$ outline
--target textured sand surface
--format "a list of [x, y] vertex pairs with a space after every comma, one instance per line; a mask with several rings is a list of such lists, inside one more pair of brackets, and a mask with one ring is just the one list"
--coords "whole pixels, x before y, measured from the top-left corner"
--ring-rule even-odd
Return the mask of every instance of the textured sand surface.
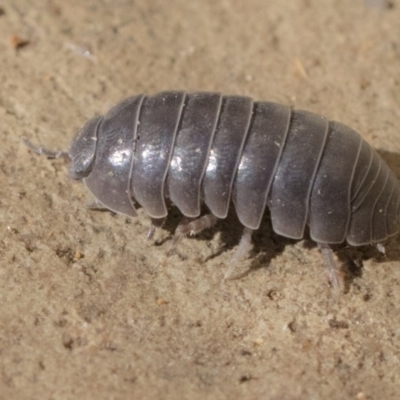
[[[158, 231], [156, 244], [145, 241], [150, 221], [143, 215], [135, 220], [84, 209], [90, 197], [83, 186], [70, 180], [63, 160], [49, 160], [31, 154], [21, 143], [22, 136], [53, 149], [67, 149], [76, 130], [89, 118], [104, 111], [128, 95], [169, 89], [208, 90], [247, 95], [307, 109], [352, 126], [377, 149], [400, 177], [400, 1], [322, 0], [174, 0], [88, 1], [3, 0], [0, 9], [0, 399], [260, 399], [283, 400], [308, 399], [398, 399], [400, 395], [400, 267], [399, 235], [386, 242], [387, 258], [372, 249], [340, 249], [339, 255], [352, 271], [344, 294], [337, 297], [329, 286], [319, 250], [307, 241], [291, 242], [272, 233], [268, 221], [255, 236], [256, 245], [252, 271], [242, 279], [224, 282], [222, 278], [242, 232], [234, 216], [196, 238], [183, 239], [178, 246], [179, 253], [163, 262], [173, 228], [180, 218], [174, 211], [165, 229]], [[347, 260], [362, 259], [362, 269]]]

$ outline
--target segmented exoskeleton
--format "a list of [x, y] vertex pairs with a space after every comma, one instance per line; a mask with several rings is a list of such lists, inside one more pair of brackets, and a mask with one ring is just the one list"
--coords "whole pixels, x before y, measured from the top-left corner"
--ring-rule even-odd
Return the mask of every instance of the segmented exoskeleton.
[[[126, 99], [113, 108], [105, 115], [90, 120], [77, 134], [68, 153], [52, 153], [30, 145], [32, 150], [52, 156], [63, 155], [71, 159], [70, 171], [72, 178], [82, 180], [102, 206], [115, 212], [136, 217], [135, 204], [139, 204], [154, 221], [165, 218], [168, 213], [166, 202], [167, 197], [187, 217], [194, 219], [178, 227], [179, 234], [200, 230], [227, 216], [229, 207], [233, 203], [237, 216], [246, 229], [239, 252], [245, 254], [250, 245], [251, 232], [259, 227], [266, 208], [270, 210], [272, 225], [275, 232], [288, 238], [301, 239], [308, 224], [311, 238], [327, 251], [327, 245], [345, 242], [353, 246], [378, 243], [397, 232], [399, 219], [400, 186], [394, 174], [372, 148], [351, 128], [313, 113], [270, 102], [254, 101], [250, 97], [236, 96], [224, 96], [219, 93], [168, 91], [149, 96], [140, 95]], [[210, 212], [204, 216], [200, 215], [203, 204]]]

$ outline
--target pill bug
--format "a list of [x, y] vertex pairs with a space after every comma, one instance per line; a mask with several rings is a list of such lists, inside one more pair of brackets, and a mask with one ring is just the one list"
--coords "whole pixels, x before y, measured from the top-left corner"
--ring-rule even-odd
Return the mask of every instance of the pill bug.
[[[266, 208], [270, 211], [273, 230], [278, 234], [293, 239], [302, 239], [307, 225], [312, 240], [318, 243], [332, 270], [334, 262], [329, 245], [345, 242], [352, 246], [380, 243], [397, 232], [399, 219], [400, 186], [394, 174], [371, 146], [349, 127], [313, 113], [270, 102], [256, 101], [244, 96], [224, 96], [219, 93], [201, 92], [166, 91], [151, 96], [141, 95], [131, 97], [119, 103], [106, 114], [92, 119], [81, 128], [73, 140], [69, 152], [52, 152], [26, 142], [32, 151], [52, 157], [65, 157], [71, 161], [70, 174], [73, 179], [83, 181], [101, 206], [120, 214], [136, 216], [136, 205], [140, 205], [152, 219], [154, 227], [168, 215], [167, 198], [188, 218], [178, 226], [175, 236], [191, 232], [196, 233], [226, 217], [232, 203], [244, 230], [235, 258], [241, 260], [251, 247], [251, 233], [258, 229]], [[204, 204], [209, 211], [201, 217], [201, 211]]]

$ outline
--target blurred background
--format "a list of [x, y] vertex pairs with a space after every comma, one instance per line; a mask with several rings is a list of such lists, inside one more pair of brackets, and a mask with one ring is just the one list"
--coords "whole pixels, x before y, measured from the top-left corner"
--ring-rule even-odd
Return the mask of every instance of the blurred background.
[[[135, 220], [85, 210], [87, 195], [83, 186], [69, 180], [66, 165], [60, 160], [51, 161], [31, 155], [21, 143], [22, 136], [52, 149], [67, 149], [76, 130], [90, 117], [107, 111], [113, 104], [130, 95], [173, 89], [217, 91], [251, 96], [256, 100], [270, 100], [313, 111], [353, 127], [382, 154], [399, 176], [400, 70], [400, 2], [379, 0], [243, 0], [106, 0], [90, 1], [3, 0], [0, 4], [0, 294], [0, 399], [135, 398], [170, 399], [184, 398], [303, 399], [398, 399], [400, 364], [400, 332], [397, 321], [400, 309], [398, 236], [386, 243], [387, 257], [379, 257], [373, 252], [357, 252], [357, 257], [365, 259], [362, 271], [343, 295], [337, 297], [329, 287], [319, 250], [305, 243], [283, 240], [266, 228], [255, 237], [260, 253], [255, 270], [240, 281], [223, 282], [222, 278], [241, 231], [236, 221], [226, 221], [220, 228], [180, 243], [180, 254], [164, 262], [170, 234], [166, 229], [158, 232], [158, 246], [145, 241], [150, 221], [143, 215]], [[223, 231], [231, 231], [232, 238], [222, 239]]]

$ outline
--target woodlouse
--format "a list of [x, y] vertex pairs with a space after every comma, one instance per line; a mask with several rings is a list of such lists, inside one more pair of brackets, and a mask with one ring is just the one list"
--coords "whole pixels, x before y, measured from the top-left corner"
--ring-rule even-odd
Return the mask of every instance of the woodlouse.
[[[200, 231], [227, 216], [229, 206], [233, 202], [238, 218], [245, 228], [236, 259], [241, 259], [251, 247], [251, 233], [259, 227], [266, 207], [270, 209], [273, 231], [288, 238], [301, 239], [308, 224], [311, 238], [319, 244], [330, 265], [334, 264], [332, 253], [328, 245], [346, 241], [353, 246], [378, 243], [397, 232], [399, 219], [400, 186], [395, 176], [376, 152], [351, 128], [308, 111], [294, 110], [287, 106], [270, 102], [254, 102], [251, 98], [242, 96], [224, 96], [219, 93], [200, 92], [188, 94], [182, 91], [167, 91], [150, 96], [140, 95], [123, 100], [103, 116], [95, 117], [84, 125], [74, 138], [69, 152], [54, 153], [27, 143], [31, 150], [52, 157], [64, 156], [71, 160], [70, 173], [73, 179], [82, 180], [102, 206], [117, 213], [136, 217], [135, 203], [139, 204], [152, 219], [154, 226], [167, 216], [166, 198], [170, 200], [188, 220], [178, 226], [176, 235]], [[208, 215], [200, 216], [203, 203], [209, 209]]]

